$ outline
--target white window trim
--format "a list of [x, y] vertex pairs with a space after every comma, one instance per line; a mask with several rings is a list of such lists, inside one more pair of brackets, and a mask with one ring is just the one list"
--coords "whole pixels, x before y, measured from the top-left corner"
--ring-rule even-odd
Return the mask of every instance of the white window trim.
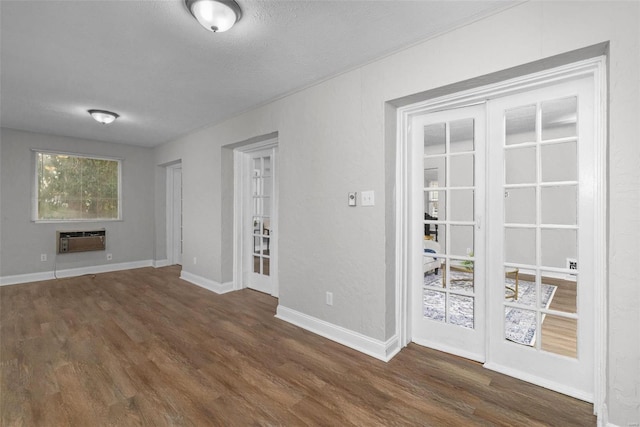
[[[85, 223], [108, 222], [123, 222], [122, 171], [124, 159], [123, 158], [62, 151], [45, 149], [32, 148], [32, 159], [31, 166], [33, 175], [31, 205], [31, 222], [44, 224], [49, 223]], [[39, 188], [37, 164], [37, 154], [66, 155], [81, 158], [115, 161], [118, 162], [118, 218], [66, 219], [39, 219], [38, 203], [39, 193]]]

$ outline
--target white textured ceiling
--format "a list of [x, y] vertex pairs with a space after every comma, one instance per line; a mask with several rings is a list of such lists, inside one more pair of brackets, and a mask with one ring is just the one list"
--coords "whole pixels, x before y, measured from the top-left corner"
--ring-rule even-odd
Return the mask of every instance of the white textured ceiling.
[[[147, 146], [162, 144], [201, 127], [219, 122], [260, 104], [377, 58], [434, 35], [511, 6], [516, 2], [502, 0], [444, 1], [420, 0], [316, 1], [238, 1], [244, 13], [241, 21], [228, 32], [214, 34], [201, 28], [187, 10], [182, 0], [84, 1], [2, 1], [0, 5], [0, 124], [4, 127], [74, 137]], [[91, 108], [111, 110], [122, 115], [114, 124], [106, 126], [95, 123], [85, 111]]]

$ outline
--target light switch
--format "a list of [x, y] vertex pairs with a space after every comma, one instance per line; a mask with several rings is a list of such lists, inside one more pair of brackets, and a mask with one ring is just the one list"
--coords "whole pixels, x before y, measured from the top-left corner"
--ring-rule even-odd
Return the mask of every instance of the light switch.
[[356, 192], [349, 192], [348, 195], [348, 206], [356, 207]]
[[374, 191], [362, 191], [361, 194], [361, 205], [364, 206], [374, 206], [375, 202], [374, 199]]

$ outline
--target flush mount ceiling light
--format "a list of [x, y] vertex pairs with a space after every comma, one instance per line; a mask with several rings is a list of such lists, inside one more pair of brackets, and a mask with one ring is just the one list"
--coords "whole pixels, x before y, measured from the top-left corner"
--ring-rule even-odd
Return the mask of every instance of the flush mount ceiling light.
[[229, 30], [236, 22], [240, 20], [242, 13], [238, 4], [233, 0], [185, 0], [185, 4], [190, 12], [203, 27], [209, 31], [216, 32], [223, 32]]
[[120, 116], [113, 112], [102, 110], [91, 109], [87, 111], [96, 121], [102, 124], [109, 124], [116, 120]]

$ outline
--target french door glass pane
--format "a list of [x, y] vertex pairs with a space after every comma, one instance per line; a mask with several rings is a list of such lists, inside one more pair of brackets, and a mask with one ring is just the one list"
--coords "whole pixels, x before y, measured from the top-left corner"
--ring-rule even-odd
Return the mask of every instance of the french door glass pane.
[[542, 320], [542, 339], [541, 346], [542, 350], [570, 357], [577, 358], [577, 319], [563, 317], [547, 314]]
[[505, 228], [504, 235], [505, 233], [505, 262], [510, 263], [533, 265], [536, 265], [536, 230], [531, 228]]
[[519, 268], [512, 267], [508, 267], [504, 269], [505, 284], [504, 282], [504, 300], [536, 308], [537, 294], [535, 276], [533, 275], [522, 274]]
[[474, 221], [474, 190], [464, 190], [453, 190], [449, 191], [450, 197], [451, 215], [450, 220], [455, 221]]
[[505, 130], [506, 136], [505, 141], [506, 145], [535, 142], [536, 140], [536, 105], [529, 105], [508, 110], [505, 115]]
[[423, 313], [424, 317], [433, 320], [444, 322], [446, 318], [445, 307], [446, 293], [441, 291], [437, 291], [433, 289], [424, 289], [423, 308]]
[[577, 224], [577, 185], [571, 185], [569, 186], [563, 186], [541, 187], [541, 212], [542, 216], [541, 220], [542, 224], [550, 224], [573, 225]]
[[470, 118], [469, 119], [465, 119], [454, 121], [450, 123], [450, 149], [452, 153], [465, 152], [474, 150], [474, 119]]
[[505, 309], [505, 339], [514, 343], [526, 346], [535, 346], [535, 341], [537, 337], [537, 322], [536, 311], [507, 306]]
[[444, 154], [446, 149], [446, 123], [438, 123], [424, 127], [424, 155]]
[[466, 154], [464, 155], [450, 156], [450, 178], [451, 182], [450, 186], [455, 187], [469, 187], [474, 185], [474, 154]]
[[473, 293], [475, 289], [475, 278], [474, 261], [459, 259], [451, 259], [448, 280], [449, 287], [452, 291], [467, 293]]
[[542, 182], [577, 181], [577, 143], [574, 141], [563, 143], [542, 145], [541, 149], [542, 165]]
[[429, 183], [437, 183], [439, 187], [444, 187], [447, 185], [446, 178], [446, 157], [442, 156], [437, 157], [433, 157], [425, 158], [424, 162], [425, 176], [429, 173], [429, 177], [427, 182], [425, 182], [425, 187], [432, 185]]
[[571, 137], [577, 136], [577, 98], [573, 97], [542, 102], [542, 114], [541, 118], [542, 126], [542, 140], [547, 140]]
[[[446, 191], [425, 191], [425, 220], [434, 220], [440, 218], [446, 218]], [[425, 232], [425, 236], [429, 234]], [[427, 215], [431, 217], [432, 218], [428, 218]]]
[[513, 224], [536, 224], [536, 190], [533, 186], [527, 188], [510, 188], [505, 191], [505, 222]]
[[577, 258], [577, 230], [573, 229], [541, 229], [541, 255], [542, 266], [551, 267], [566, 268], [566, 259], [573, 259]]
[[266, 176], [271, 176], [271, 158], [268, 156], [267, 156], [263, 158], [264, 162], [263, 167], [263, 175]]
[[524, 147], [522, 148], [514, 148], [505, 150], [505, 163], [506, 167], [505, 176], [505, 180], [506, 184], [531, 184], [535, 183], [537, 174], [536, 169], [536, 147]]
[[451, 294], [449, 298], [449, 323], [471, 329], [474, 328], [474, 297]]
[[474, 226], [470, 225], [450, 225], [450, 255], [455, 256], [473, 256], [474, 246]]
[[542, 271], [541, 281], [543, 288], [549, 287], [550, 298], [545, 306], [543, 299], [542, 307], [561, 312], [577, 314], [577, 288], [578, 286], [577, 275], [560, 275], [554, 272]]

